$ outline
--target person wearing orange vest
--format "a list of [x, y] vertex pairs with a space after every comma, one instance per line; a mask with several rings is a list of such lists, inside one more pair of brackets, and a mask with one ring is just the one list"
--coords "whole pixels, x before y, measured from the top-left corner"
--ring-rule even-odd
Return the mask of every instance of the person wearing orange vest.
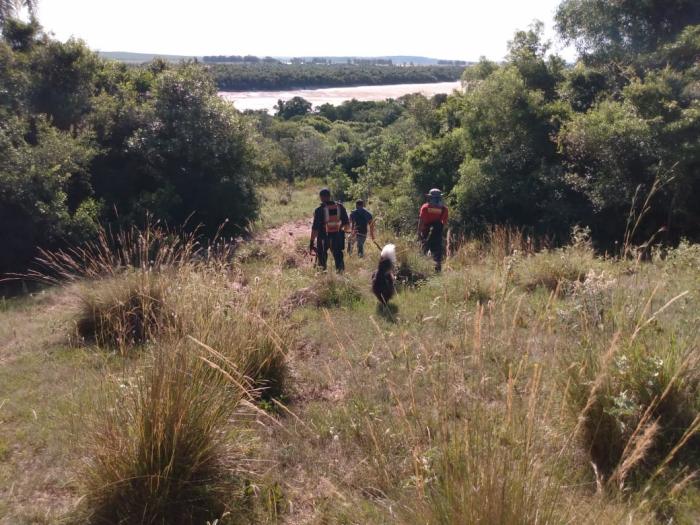
[[328, 250], [332, 251], [336, 269], [339, 273], [344, 271], [344, 261], [345, 233], [349, 227], [349, 220], [347, 212], [342, 204], [333, 201], [329, 190], [325, 188], [319, 192], [321, 203], [314, 213], [309, 249], [311, 253], [316, 252], [318, 264], [323, 270], [327, 269]]
[[448, 220], [448, 209], [443, 201], [441, 189], [431, 189], [427, 196], [427, 202], [420, 207], [418, 226], [418, 234], [421, 241], [424, 254], [430, 251], [435, 263], [435, 270], [439, 273], [441, 270], [443, 255], [443, 232]]

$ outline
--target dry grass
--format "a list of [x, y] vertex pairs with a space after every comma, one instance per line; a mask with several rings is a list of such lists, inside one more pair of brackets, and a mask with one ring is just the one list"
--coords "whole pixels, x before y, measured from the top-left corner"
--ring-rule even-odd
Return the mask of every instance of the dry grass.
[[187, 344], [177, 343], [155, 349], [143, 370], [128, 382], [123, 380], [105, 400], [96, 412], [90, 426], [91, 431], [88, 467], [83, 471], [85, 496], [81, 507], [83, 523], [195, 524], [219, 518], [232, 509], [232, 503], [243, 500], [244, 476], [240, 458], [246, 455], [247, 440], [238, 435], [225, 432], [227, 421], [246, 392], [228, 388]]
[[[133, 322], [112, 323], [117, 337], [104, 337], [99, 346], [118, 347], [123, 341], [140, 350], [105, 381], [106, 393], [89, 423], [92, 452], [83, 516], [124, 516], [133, 523], [179, 522], [167, 510], [174, 507], [188, 520], [212, 520], [231, 510], [230, 522], [455, 524], [460, 523], [694, 523], [700, 511], [698, 484], [698, 344], [697, 291], [699, 262], [692, 247], [670, 252], [665, 260], [630, 264], [596, 258], [584, 237], [565, 249], [540, 252], [522, 234], [502, 231], [487, 239], [459, 245], [439, 276], [407, 241], [405, 258], [412, 271], [427, 269], [424, 282], [401, 289], [391, 316], [380, 315], [369, 293], [369, 277], [376, 260], [350, 258], [345, 276], [319, 276], [309, 266], [285, 267], [284, 258], [272, 257], [244, 262], [211, 258], [158, 268], [122, 270], [88, 282], [81, 292], [105, 298], [104, 305], [130, 304], [124, 311], [140, 311], [115, 291], [138, 275], [137, 285], [122, 287], [127, 295], [158, 298], [149, 311], [147, 336], [134, 338]], [[308, 303], [322, 308], [283, 308], [291, 295], [297, 307]], [[135, 508], [148, 511], [136, 520]], [[256, 405], [276, 409], [264, 414]]]
[[362, 295], [358, 286], [353, 282], [345, 277], [332, 274], [326, 274], [319, 278], [310, 286], [297, 290], [288, 296], [282, 306], [284, 310], [288, 312], [295, 308], [309, 305], [313, 305], [317, 308], [330, 308], [351, 307], [356, 304], [362, 299]]

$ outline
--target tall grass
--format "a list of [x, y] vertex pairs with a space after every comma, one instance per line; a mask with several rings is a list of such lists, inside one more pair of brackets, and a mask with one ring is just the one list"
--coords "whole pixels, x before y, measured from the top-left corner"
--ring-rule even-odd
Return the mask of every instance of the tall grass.
[[56, 252], [41, 251], [35, 262], [36, 267], [30, 270], [25, 277], [43, 282], [59, 284], [68, 281], [101, 278], [107, 276], [117, 276], [127, 270], [154, 271], [180, 267], [191, 262], [196, 255], [204, 253], [198, 242], [196, 233], [184, 233], [166, 228], [156, 223], [149, 223], [142, 229], [135, 227], [115, 232], [101, 228], [95, 241]]
[[82, 284], [79, 293], [81, 313], [76, 322], [77, 335], [86, 341], [93, 341], [104, 347], [111, 346], [123, 351], [153, 339], [166, 323], [173, 319], [167, 319], [166, 304], [169, 277], [159, 272], [144, 272], [138, 271], [125, 271], [122, 275], [105, 278], [96, 283]]
[[472, 411], [466, 424], [454, 425], [448, 438], [437, 446], [437, 457], [432, 465], [434, 477], [426, 481], [425, 496], [411, 512], [407, 521], [417, 524], [473, 525], [482, 524], [541, 524], [566, 522], [566, 517], [559, 503], [562, 491], [560, 479], [554, 479], [560, 472], [548, 472], [547, 468], [552, 462], [541, 453], [533, 450], [533, 443], [526, 440], [530, 429], [509, 425], [504, 425], [505, 421], [489, 417], [482, 408]]
[[682, 457], [683, 463], [693, 469], [700, 468], [700, 456], [695, 448], [700, 444], [700, 401], [697, 396], [700, 386], [700, 359], [696, 347], [674, 338], [648, 336], [641, 341], [633, 341], [617, 338], [606, 352], [598, 353], [586, 351], [568, 368], [567, 401], [577, 420], [578, 438], [589, 455], [601, 480], [613, 487], [622, 488], [629, 479], [639, 485], [660, 475], [671, 462]]
[[[585, 230], [575, 230], [571, 245], [558, 250], [531, 251], [523, 237], [502, 238], [493, 248], [475, 241], [461, 244], [442, 275], [399, 296], [402, 321], [387, 328], [377, 323], [366, 337], [361, 330], [345, 331], [329, 316], [322, 333], [336, 334], [341, 354], [356, 357], [333, 378], [344, 382], [348, 391], [344, 405], [326, 420], [315, 413], [314, 421], [341, 443], [327, 453], [337, 459], [337, 450], [347, 451], [340, 464], [352, 464], [351, 472], [339, 472], [338, 483], [347, 483], [345, 495], [360, 492], [345, 511], [337, 511], [330, 520], [426, 524], [509, 523], [650, 523], [656, 520], [693, 523], [693, 513], [683, 516], [682, 496], [697, 487], [699, 421], [698, 412], [698, 319], [690, 313], [698, 295], [684, 293], [689, 268], [698, 268], [688, 248], [667, 257], [686, 272], [668, 275], [658, 268], [641, 266], [630, 274], [627, 262], [597, 258]], [[359, 510], [369, 501], [374, 503], [370, 512]], [[513, 242], [526, 250], [516, 253]]]
[[[670, 252], [666, 261], [628, 273], [626, 263], [597, 258], [584, 230], [575, 231], [570, 247], [541, 251], [522, 232], [498, 229], [487, 239], [462, 243], [439, 276], [432, 275], [431, 263], [407, 241], [404, 260], [413, 273], [427, 269], [423, 285], [407, 287], [397, 299], [401, 316], [386, 324], [361, 302], [368, 271], [318, 278], [310, 268], [280, 273], [273, 257], [240, 267], [228, 257], [184, 255], [168, 259], [176, 249], [161, 241], [148, 258], [169, 263], [124, 264], [121, 255], [102, 259], [119, 263], [120, 269], [74, 270], [84, 263], [69, 264], [64, 278], [85, 274], [89, 279], [76, 288], [83, 299], [78, 328], [101, 346], [141, 350], [100, 407], [90, 427], [84, 518], [89, 522], [184, 523], [211, 521], [226, 514], [232, 523], [251, 521], [251, 478], [255, 478], [252, 443], [238, 415], [261, 398], [281, 399], [289, 389], [290, 370], [310, 382], [296, 406], [284, 407], [276, 429], [257, 434], [280, 461], [278, 476], [290, 491], [303, 492], [302, 504], [323, 500], [320, 515], [291, 516], [289, 522], [447, 524], [643, 523], [659, 519], [680, 521], [673, 511], [679, 498], [697, 485], [700, 370], [694, 290], [690, 294], [682, 275], [697, 283], [697, 249]], [[332, 316], [305, 309], [291, 314], [277, 300], [286, 293], [279, 280], [290, 274], [310, 286], [292, 297], [291, 306], [341, 307]], [[324, 351], [286, 359], [297, 338]], [[241, 272], [260, 272], [276, 279], [252, 279]], [[328, 493], [315, 494], [322, 483], [332, 486]]]
[[255, 522], [250, 485], [254, 476], [249, 433], [231, 421], [244, 405], [250, 409], [259, 398], [279, 398], [287, 391], [287, 350], [294, 340], [276, 305], [271, 305], [256, 289], [246, 286], [226, 244], [218, 243], [210, 250], [201, 250], [194, 235], [180, 234], [150, 225], [145, 231], [131, 230], [114, 235], [103, 232], [96, 244], [41, 256], [43, 272], [32, 276], [50, 282], [76, 281], [70, 290], [78, 296], [75, 325], [83, 341], [136, 358], [124, 362], [122, 377], [106, 383], [104, 396], [86, 417], [87, 465], [79, 474], [86, 492], [78, 513], [78, 521], [89, 523], [194, 524], [217, 520], [234, 523]]
[[89, 461], [83, 473], [86, 493], [81, 510], [86, 523], [198, 524], [221, 517], [237, 500], [242, 500], [244, 478], [240, 459], [247, 445], [244, 437], [226, 432], [226, 423], [245, 393], [227, 388], [189, 346], [181, 343], [155, 348], [147, 365], [129, 381], [125, 381], [105, 398], [90, 427]]

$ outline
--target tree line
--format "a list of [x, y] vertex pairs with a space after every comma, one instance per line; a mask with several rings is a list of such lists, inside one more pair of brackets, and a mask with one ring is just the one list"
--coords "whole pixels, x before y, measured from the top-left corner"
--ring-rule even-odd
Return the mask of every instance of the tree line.
[[208, 64], [208, 66], [220, 90], [229, 91], [262, 90], [279, 90], [295, 88], [314, 88], [410, 83], [427, 83], [459, 80], [465, 66], [403, 66], [368, 64], [288, 64], [265, 62], [257, 63]]
[[[506, 224], [526, 228], [529, 232], [565, 241], [574, 225], [590, 227], [600, 250], [616, 250], [631, 235], [636, 243], [677, 242], [682, 238], [700, 239], [700, 77], [700, 6], [695, 2], [656, 3], [654, 8], [635, 2], [591, 2], [567, 0], [560, 5], [555, 19], [561, 38], [577, 46], [581, 58], [573, 67], [551, 52], [540, 22], [513, 35], [505, 62], [499, 64], [483, 59], [463, 72], [464, 92], [428, 99], [417, 94], [381, 103], [350, 101], [336, 107], [328, 105], [313, 109], [302, 100], [279, 101], [276, 119], [258, 115], [260, 132], [271, 141], [269, 158], [278, 160], [274, 171], [292, 177], [330, 173], [328, 180], [342, 198], [369, 197], [386, 224], [399, 233], [413, 229], [416, 210], [425, 192], [435, 186], [445, 191], [452, 210], [451, 227], [456, 234], [481, 235], [493, 224]], [[621, 19], [629, 20], [631, 25], [618, 25]]]
[[564, 241], [573, 225], [590, 227], [600, 249], [614, 249], [633, 228], [636, 242], [669, 242], [700, 238], [700, 64], [700, 13], [696, 2], [681, 0], [649, 7], [648, 3], [564, 0], [555, 18], [560, 36], [578, 47], [581, 59], [573, 67], [551, 52], [540, 22], [514, 35], [503, 64], [484, 60], [460, 71], [464, 91], [427, 98], [417, 94], [380, 102], [348, 101], [338, 106], [327, 104], [314, 108], [302, 98], [279, 102], [276, 116], [260, 112], [241, 113], [217, 96], [216, 68], [195, 64], [170, 65], [157, 60], [139, 69], [103, 60], [79, 41], [58, 42], [42, 32], [38, 24], [3, 18], [0, 50], [0, 273], [25, 270], [39, 247], [52, 249], [94, 238], [100, 225], [141, 224], [150, 216], [174, 225], [204, 225], [201, 232], [212, 236], [223, 223], [225, 236], [239, 233], [257, 216], [258, 204], [255, 188], [260, 183], [311, 177], [323, 178], [341, 199], [367, 198], [385, 226], [400, 234], [414, 231], [416, 209], [429, 188], [441, 187], [452, 210], [450, 227], [456, 234], [481, 235], [491, 224], [508, 224]]
[[103, 60], [79, 41], [58, 42], [43, 33], [36, 22], [25, 23], [10, 18], [3, 23], [0, 50], [0, 273], [25, 270], [39, 247], [53, 249], [93, 239], [101, 225], [142, 224], [150, 217], [177, 226], [203, 224], [202, 233], [212, 235], [224, 224], [223, 234], [231, 235], [241, 231], [256, 215], [258, 206], [254, 186], [262, 168], [250, 124], [238, 111], [218, 97], [215, 83], [201, 66], [186, 63], [176, 67], [159, 60], [139, 69]]

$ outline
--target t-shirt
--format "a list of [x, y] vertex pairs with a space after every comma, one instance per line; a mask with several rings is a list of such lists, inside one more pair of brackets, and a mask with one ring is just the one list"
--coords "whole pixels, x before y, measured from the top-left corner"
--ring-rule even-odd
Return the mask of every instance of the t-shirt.
[[312, 226], [312, 230], [318, 232], [319, 237], [326, 237], [324, 207], [328, 204], [337, 204], [340, 210], [341, 226], [345, 226], [349, 224], [349, 219], [345, 208], [339, 203], [335, 203], [333, 200], [326, 203], [323, 203], [315, 209], [313, 222]]
[[358, 233], [363, 234], [367, 234], [368, 230], [368, 224], [372, 221], [373, 217], [371, 213], [364, 208], [357, 208], [351, 212], [350, 217], [351, 221], [353, 222]]
[[423, 224], [427, 226], [439, 221], [444, 225], [448, 222], [448, 208], [444, 205], [432, 205], [428, 203], [424, 203], [420, 209], [419, 217]]

